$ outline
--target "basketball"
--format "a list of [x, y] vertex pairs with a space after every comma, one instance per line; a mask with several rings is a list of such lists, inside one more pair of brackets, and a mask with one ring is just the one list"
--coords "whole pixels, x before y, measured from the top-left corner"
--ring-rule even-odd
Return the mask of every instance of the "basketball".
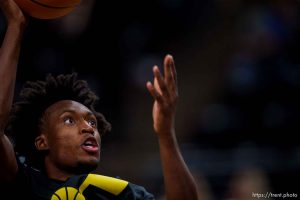
[[31, 16], [35, 18], [44, 19], [52, 19], [61, 17], [66, 15], [72, 11], [76, 6], [80, 4], [81, 0], [15, 0], [15, 1], [24, 12]]

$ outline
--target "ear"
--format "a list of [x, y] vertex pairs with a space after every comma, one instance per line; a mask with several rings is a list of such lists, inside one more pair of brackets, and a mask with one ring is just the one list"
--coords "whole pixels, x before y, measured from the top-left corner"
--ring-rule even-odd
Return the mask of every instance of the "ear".
[[38, 150], [48, 150], [49, 146], [48, 148], [48, 144], [46, 136], [43, 134], [39, 135], [38, 137], [36, 137], [35, 141], [35, 145], [37, 149]]

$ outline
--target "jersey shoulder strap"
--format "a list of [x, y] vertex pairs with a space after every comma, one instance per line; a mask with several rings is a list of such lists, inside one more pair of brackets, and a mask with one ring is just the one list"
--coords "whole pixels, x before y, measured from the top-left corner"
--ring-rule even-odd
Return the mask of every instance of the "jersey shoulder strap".
[[86, 188], [88, 188], [89, 185], [99, 188], [115, 195], [118, 195], [127, 187], [128, 183], [128, 182], [123, 180], [111, 177], [95, 174], [89, 173], [91, 174], [88, 174], [84, 181], [83, 181], [79, 187], [79, 190], [82, 194]]

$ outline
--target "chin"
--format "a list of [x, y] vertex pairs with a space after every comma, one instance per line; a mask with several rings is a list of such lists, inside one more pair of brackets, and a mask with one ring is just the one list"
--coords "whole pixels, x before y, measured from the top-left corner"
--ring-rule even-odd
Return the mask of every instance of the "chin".
[[98, 156], [89, 156], [85, 157], [82, 157], [78, 159], [76, 164], [74, 165], [73, 165], [78, 174], [79, 173], [88, 173], [94, 170], [98, 167], [99, 163], [100, 160]]
[[91, 172], [95, 170], [96, 170], [96, 169], [98, 166], [98, 162], [91, 162], [87, 163], [78, 163], [75, 170], [76, 170], [76, 174], [86, 174]]

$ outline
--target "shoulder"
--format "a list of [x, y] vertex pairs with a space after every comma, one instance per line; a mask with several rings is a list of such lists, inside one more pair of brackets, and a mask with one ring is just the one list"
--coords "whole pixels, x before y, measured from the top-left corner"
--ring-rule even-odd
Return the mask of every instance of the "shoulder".
[[32, 183], [31, 175], [32, 170], [20, 160], [19, 161], [17, 157], [18, 169], [18, 171], [16, 175], [14, 180], [12, 182], [0, 183], [0, 191], [1, 193], [9, 195], [10, 199], [21, 199], [21, 197], [31, 198], [33, 194], [31, 189]]
[[[149, 200], [153, 200], [155, 199], [153, 194], [147, 191], [145, 187], [143, 186], [131, 183], [129, 183], [128, 186], [129, 191], [126, 196], [130, 196], [135, 197], [131, 199], [138, 199]], [[132, 198], [127, 198], [130, 199]]]
[[106, 191], [115, 195], [117, 195], [121, 193], [128, 185], [128, 182], [124, 180], [119, 179], [107, 176], [100, 175], [91, 173], [90, 175], [89, 173], [83, 182], [80, 187], [80, 190], [84, 191], [87, 187], [91, 185]]

